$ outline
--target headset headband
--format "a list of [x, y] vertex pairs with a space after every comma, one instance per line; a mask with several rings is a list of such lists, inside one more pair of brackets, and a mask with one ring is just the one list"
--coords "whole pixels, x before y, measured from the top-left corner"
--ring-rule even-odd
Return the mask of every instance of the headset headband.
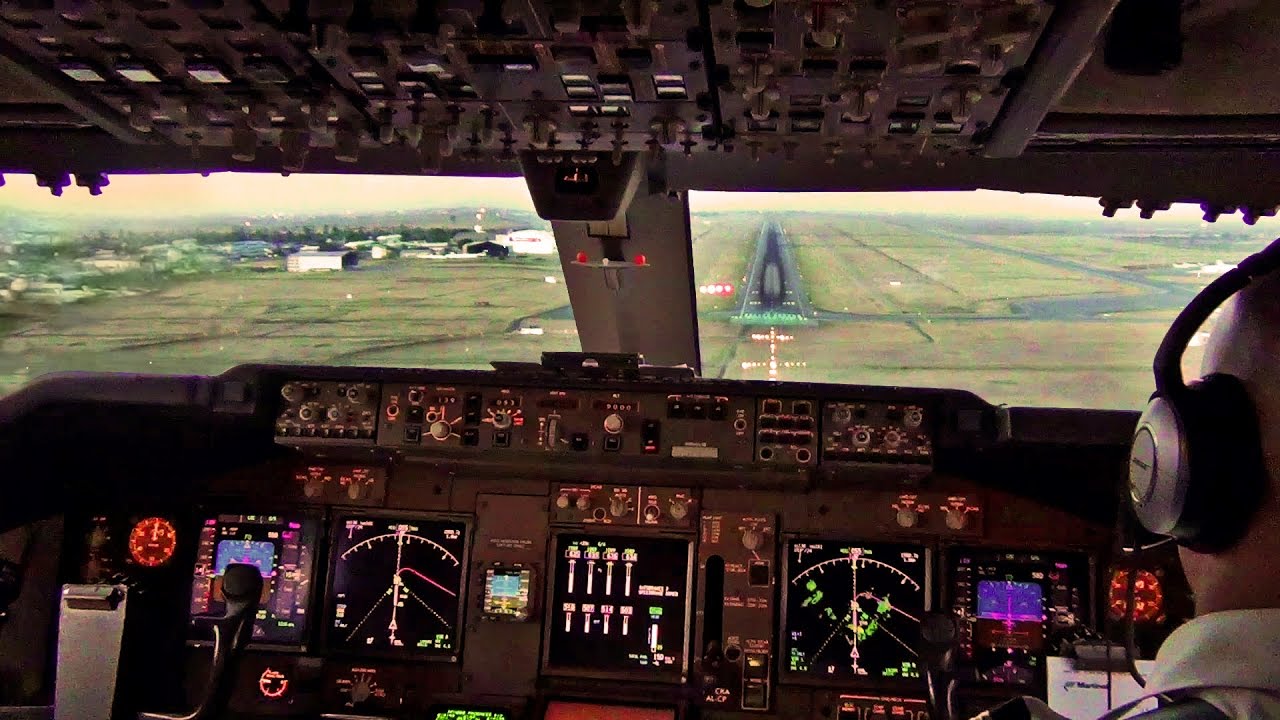
[[1280, 238], [1262, 250], [1244, 259], [1236, 266], [1211, 282], [1185, 307], [1172, 323], [1157, 351], [1153, 365], [1157, 393], [1165, 396], [1185, 390], [1186, 386], [1181, 367], [1184, 353], [1194, 335], [1214, 311], [1234, 295], [1248, 286], [1256, 279], [1280, 268]]

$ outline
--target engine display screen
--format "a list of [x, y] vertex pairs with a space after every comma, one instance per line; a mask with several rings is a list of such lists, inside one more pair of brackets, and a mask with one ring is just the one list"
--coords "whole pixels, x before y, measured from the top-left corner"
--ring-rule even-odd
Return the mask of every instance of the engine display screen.
[[327, 630], [328, 647], [340, 649], [411, 656], [453, 658], [458, 654], [468, 526], [460, 520], [395, 517], [362, 514], [342, 516], [336, 521]]
[[926, 609], [929, 561], [924, 547], [892, 544], [861, 545], [853, 542], [820, 540], [791, 540], [786, 547], [786, 586], [784, 602], [784, 644], [785, 670], [793, 676], [823, 679], [917, 679], [923, 675], [918, 653], [921, 620]]
[[972, 680], [1003, 685], [1034, 685], [1042, 677], [1045, 650], [1080, 624], [1089, 622], [1092, 571], [1087, 555], [1072, 553], [1012, 552], [956, 549], [951, 554], [949, 575], [955, 595], [952, 599], [952, 611], [958, 620], [960, 661]]
[[253, 630], [253, 642], [262, 644], [301, 645], [307, 630], [307, 614], [312, 595], [313, 555], [319, 524], [314, 518], [270, 515], [236, 515], [226, 514], [206, 519], [200, 531], [190, 605], [192, 640], [212, 641], [212, 625], [199, 616], [221, 616], [225, 611], [225, 599], [222, 592], [222, 579], [228, 564], [245, 563], [257, 567], [264, 580], [263, 591]]
[[691, 544], [685, 539], [562, 535], [557, 538], [553, 594], [548, 609], [548, 667], [679, 678], [685, 667], [689, 613], [690, 558]]

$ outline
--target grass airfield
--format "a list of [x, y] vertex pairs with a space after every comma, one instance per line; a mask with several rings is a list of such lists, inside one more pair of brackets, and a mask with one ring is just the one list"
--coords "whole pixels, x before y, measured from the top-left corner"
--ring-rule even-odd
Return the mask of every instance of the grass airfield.
[[[1154, 238], [1103, 222], [995, 224], [924, 217], [785, 213], [776, 215], [784, 228], [817, 324], [777, 329], [788, 336], [771, 356], [767, 343], [751, 338], [770, 329], [733, 321], [739, 298], [697, 295], [704, 375], [719, 377], [968, 388], [995, 403], [1140, 408], [1150, 391], [1150, 359], [1168, 324], [1192, 293], [1212, 279], [1195, 268], [1241, 257], [1263, 245], [1271, 228], [1180, 234]], [[0, 315], [0, 391], [9, 392], [42, 373], [63, 370], [215, 374], [243, 361], [451, 368], [485, 368], [490, 360], [537, 360], [543, 350], [575, 350], [579, 345], [560, 266], [555, 258], [364, 261], [356, 272], [285, 274], [282, 261], [159, 284], [142, 294], [57, 306], [7, 304]], [[696, 213], [691, 220], [697, 283], [744, 285], [764, 215], [750, 212]], [[521, 320], [538, 323], [543, 335], [518, 333]], [[1193, 347], [1187, 365], [1193, 372], [1200, 359]]]

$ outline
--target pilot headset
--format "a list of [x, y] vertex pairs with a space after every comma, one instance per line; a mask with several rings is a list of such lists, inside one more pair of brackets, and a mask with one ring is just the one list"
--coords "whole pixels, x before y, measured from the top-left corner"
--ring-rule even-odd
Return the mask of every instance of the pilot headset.
[[1280, 239], [1211, 282], [1175, 319], [1154, 356], [1155, 391], [1140, 419], [1131, 446], [1129, 470], [1130, 499], [1137, 518], [1148, 531], [1173, 538], [1178, 544], [1200, 553], [1220, 553], [1230, 548], [1243, 537], [1266, 489], [1267, 477], [1254, 404], [1240, 379], [1220, 372], [1190, 383], [1184, 381], [1181, 365], [1184, 352], [1199, 329], [1217, 308], [1257, 279], [1280, 267]]

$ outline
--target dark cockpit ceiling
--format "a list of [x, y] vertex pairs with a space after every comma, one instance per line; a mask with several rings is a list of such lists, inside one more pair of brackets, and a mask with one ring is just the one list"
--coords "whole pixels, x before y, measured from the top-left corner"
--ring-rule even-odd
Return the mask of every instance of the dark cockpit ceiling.
[[1239, 170], [1264, 163], [1279, 129], [1274, 117], [1280, 94], [1274, 72], [1280, 8], [1255, 0], [1192, 0], [1179, 4], [1090, 0], [1077, 3], [991, 2], [508, 2], [380, 3], [250, 2], [58, 3], [8, 3], [0, 13], [0, 172], [34, 171], [55, 186], [69, 173], [91, 186], [97, 173], [201, 170], [484, 175], [518, 175], [518, 153], [539, 150], [645, 154], [652, 174], [671, 189], [996, 189], [1096, 196], [1159, 210], [1166, 202], [1191, 201], [1265, 214], [1280, 196], [1273, 178]]

